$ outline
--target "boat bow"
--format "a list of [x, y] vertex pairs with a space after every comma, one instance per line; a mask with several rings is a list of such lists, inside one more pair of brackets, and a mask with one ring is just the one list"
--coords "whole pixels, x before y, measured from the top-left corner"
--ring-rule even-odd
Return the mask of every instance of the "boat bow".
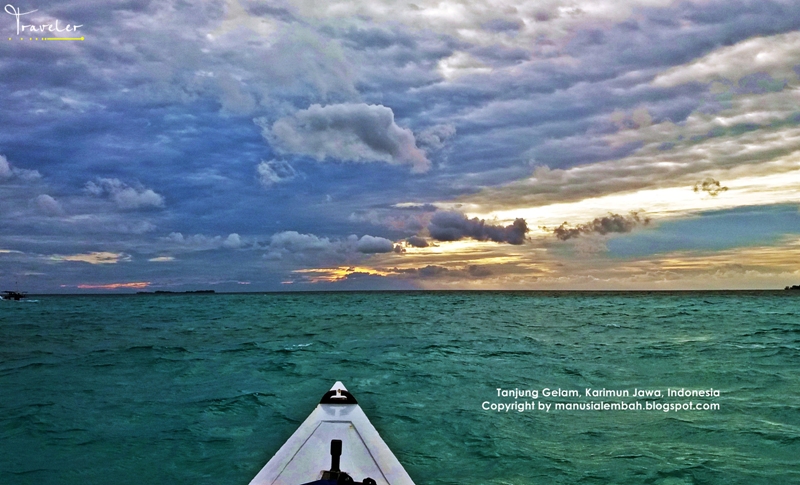
[[378, 485], [414, 485], [410, 477], [385, 443], [353, 397], [341, 382], [336, 382], [329, 392], [324, 395], [320, 403], [283, 446], [252, 480], [249, 485], [300, 485], [322, 479], [331, 464], [332, 441], [341, 440], [339, 468], [355, 480], [362, 480], [369, 477]]

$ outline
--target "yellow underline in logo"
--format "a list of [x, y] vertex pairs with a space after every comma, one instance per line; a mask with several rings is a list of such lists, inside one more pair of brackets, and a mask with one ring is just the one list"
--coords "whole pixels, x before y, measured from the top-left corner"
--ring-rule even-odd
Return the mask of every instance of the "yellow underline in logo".
[[[31, 38], [26, 39], [34, 42], [34, 40], [39, 41], [83, 41], [85, 40], [84, 36], [79, 38], [77, 37], [68, 38], [70, 37], [47, 38]], [[13, 40], [10, 36], [8, 39], [9, 41]], [[25, 40], [24, 38], [20, 37], [19, 40]]]

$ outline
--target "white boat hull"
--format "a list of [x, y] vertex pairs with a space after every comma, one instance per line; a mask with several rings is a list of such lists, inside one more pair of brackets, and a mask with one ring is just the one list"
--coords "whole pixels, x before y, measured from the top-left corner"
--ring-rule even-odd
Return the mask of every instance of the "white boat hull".
[[[358, 404], [327, 404], [321, 403], [316, 408], [250, 483], [250, 485], [300, 485], [321, 479], [323, 471], [331, 468], [331, 440], [342, 440], [340, 468], [358, 482], [367, 477], [372, 478], [379, 485], [414, 485], [412, 480], [370, 422]], [[342, 382], [337, 382], [330, 391], [346, 391]]]

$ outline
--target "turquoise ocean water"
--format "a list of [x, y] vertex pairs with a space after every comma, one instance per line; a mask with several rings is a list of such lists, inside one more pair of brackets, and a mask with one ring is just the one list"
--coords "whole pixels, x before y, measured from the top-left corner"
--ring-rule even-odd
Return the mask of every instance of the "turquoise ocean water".
[[[41, 297], [29, 302], [0, 302], [0, 482], [4, 484], [247, 484], [311, 411], [332, 382], [342, 379], [417, 484], [800, 484], [800, 296], [794, 292], [593, 293], [403, 292], [399, 293], [350, 293]], [[719, 397], [586, 397], [586, 388], [616, 390], [716, 389]], [[719, 405], [708, 410], [555, 410], [556, 404], [624, 403]], [[538, 391], [539, 396], [515, 399], [552, 409], [500, 412], [482, 408], [516, 401], [499, 395], [496, 388]], [[544, 389], [577, 390], [580, 396], [544, 397]]]

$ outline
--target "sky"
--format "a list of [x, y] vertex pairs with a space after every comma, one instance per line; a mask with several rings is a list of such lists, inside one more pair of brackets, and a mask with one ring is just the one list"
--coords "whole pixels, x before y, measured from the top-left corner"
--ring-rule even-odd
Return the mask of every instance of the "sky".
[[0, 19], [0, 287], [38, 293], [125, 293], [161, 290], [267, 291], [433, 289], [594, 290], [777, 289], [800, 282], [800, 3], [795, 1], [547, 0], [497, 0], [388, 2], [383, 0], [63, 1], [10, 0]]

